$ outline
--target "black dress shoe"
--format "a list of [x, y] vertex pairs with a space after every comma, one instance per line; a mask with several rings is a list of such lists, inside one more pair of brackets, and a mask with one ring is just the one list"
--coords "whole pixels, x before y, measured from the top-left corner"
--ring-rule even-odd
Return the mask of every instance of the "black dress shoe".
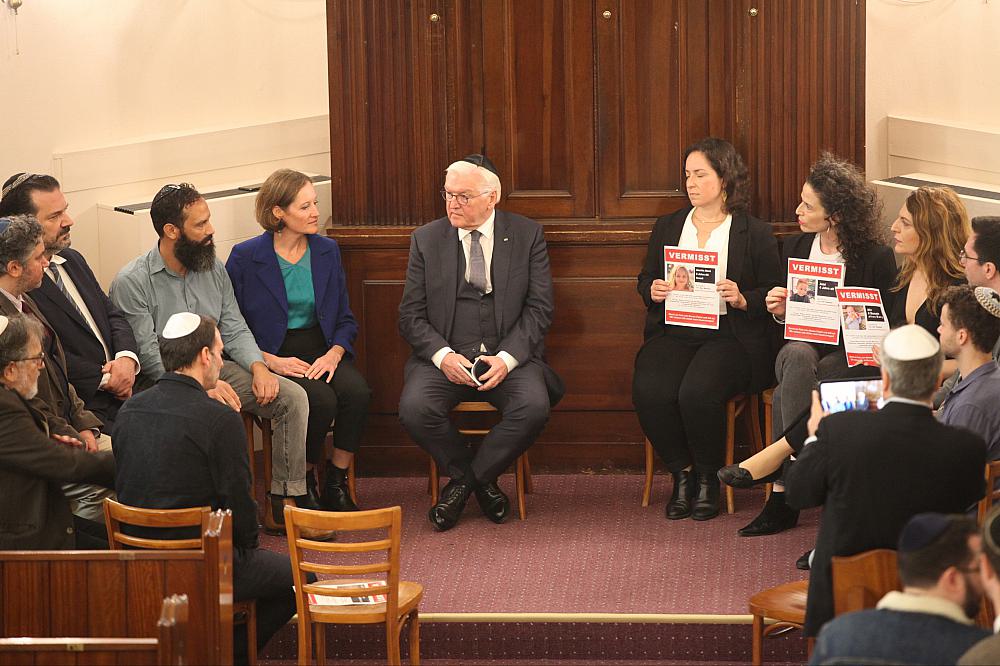
[[691, 515], [691, 500], [695, 493], [694, 478], [693, 472], [689, 470], [683, 470], [673, 474], [673, 490], [671, 498], [666, 507], [666, 519], [673, 520], [686, 518]]
[[759, 479], [754, 479], [749, 471], [741, 467], [737, 464], [723, 466], [718, 472], [717, 476], [720, 481], [732, 487], [744, 489], [776, 481], [781, 477], [781, 468]]
[[717, 516], [719, 512], [720, 485], [716, 474], [698, 472], [696, 476], [697, 486], [696, 493], [692, 503], [691, 519], [699, 521], [708, 520]]
[[809, 571], [811, 568], [809, 560], [813, 550], [809, 550], [797, 559], [795, 565], [797, 569]]
[[350, 494], [346, 476], [348, 472], [330, 464], [324, 482], [323, 491], [320, 500], [320, 504], [325, 511], [346, 512], [358, 511], [359, 509], [352, 499]]
[[307, 470], [306, 477], [307, 501], [311, 506], [307, 506], [297, 503], [297, 505], [305, 508], [320, 507], [320, 497], [315, 472], [314, 470]]
[[451, 480], [443, 489], [438, 503], [431, 508], [428, 515], [431, 523], [438, 531], [446, 531], [455, 526], [473, 489], [473, 485], [467, 482]]
[[485, 516], [495, 523], [500, 524], [504, 522], [510, 513], [510, 500], [502, 491], [494, 480], [493, 482], [481, 484], [477, 486], [474, 492], [477, 500]]
[[779, 533], [795, 526], [799, 516], [799, 512], [787, 506], [784, 499], [784, 493], [772, 492], [761, 513], [752, 521], [738, 531], [739, 535], [744, 537], [770, 535]]

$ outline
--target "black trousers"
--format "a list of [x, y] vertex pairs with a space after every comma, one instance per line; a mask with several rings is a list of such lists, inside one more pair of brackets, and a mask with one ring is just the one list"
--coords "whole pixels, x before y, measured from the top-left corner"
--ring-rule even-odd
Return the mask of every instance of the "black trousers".
[[[250, 549], [234, 549], [234, 562], [233, 581], [235, 601], [256, 600], [257, 626], [257, 648], [261, 651], [274, 634], [291, 619], [296, 612], [294, 585], [290, 559], [286, 554], [254, 548]], [[234, 626], [234, 663], [246, 665], [248, 658], [246, 647], [247, 636], [245, 625]], [[316, 580], [314, 574], [309, 574], [310, 583]]]
[[[306, 457], [308, 462], [314, 464], [323, 462], [323, 444], [333, 422], [333, 441], [336, 448], [353, 453], [357, 452], [360, 445], [366, 421], [372, 391], [352, 360], [345, 357], [338, 366], [331, 381], [291, 377], [289, 379], [303, 387], [307, 393], [309, 405], [309, 415], [306, 438]], [[277, 356], [294, 356], [310, 364], [329, 350], [319, 326], [307, 329], [289, 330]]]
[[697, 472], [713, 474], [724, 464], [725, 421], [725, 404], [733, 396], [748, 389], [752, 369], [745, 350], [732, 334], [726, 317], [722, 317], [719, 331], [667, 326], [664, 335], [650, 340], [637, 353], [633, 378], [633, 402], [643, 431], [670, 471], [676, 473], [692, 464]]
[[[399, 409], [400, 420], [414, 441], [431, 455], [442, 469], [453, 479], [460, 479], [472, 474], [477, 483], [492, 482], [533, 443], [547, 421], [549, 413], [549, 400], [541, 367], [530, 362], [519, 365], [494, 389], [482, 393], [473, 387], [451, 383], [438, 368], [428, 362], [410, 363], [407, 368]], [[461, 401], [487, 401], [501, 412], [501, 421], [491, 429], [474, 455], [449, 417], [450, 410]]]

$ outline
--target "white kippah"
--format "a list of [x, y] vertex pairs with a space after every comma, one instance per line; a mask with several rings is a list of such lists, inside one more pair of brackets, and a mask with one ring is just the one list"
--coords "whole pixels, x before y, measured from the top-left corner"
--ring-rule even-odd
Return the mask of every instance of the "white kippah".
[[938, 353], [940, 346], [937, 340], [925, 329], [918, 325], [910, 324], [892, 330], [885, 338], [883, 342], [883, 351], [890, 358], [900, 361], [914, 361], [929, 358]]
[[175, 339], [184, 337], [195, 331], [202, 321], [199, 315], [188, 312], [180, 312], [172, 315], [168, 320], [163, 330], [162, 335], [163, 339]]
[[1000, 318], [1000, 296], [993, 290], [987, 287], [975, 287], [974, 294], [981, 306], [989, 312], [994, 317]]
[[8, 317], [0, 315], [0, 337], [4, 333], [8, 325], [9, 321]]

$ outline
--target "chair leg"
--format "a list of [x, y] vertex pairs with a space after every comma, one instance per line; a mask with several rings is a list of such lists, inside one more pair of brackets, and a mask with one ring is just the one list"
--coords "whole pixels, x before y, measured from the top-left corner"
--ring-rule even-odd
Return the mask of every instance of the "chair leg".
[[325, 639], [326, 623], [313, 623], [316, 651], [316, 664], [319, 666], [326, 664], [326, 643]]
[[525, 494], [525, 477], [526, 473], [525, 468], [526, 460], [526, 456], [522, 454], [516, 461], [515, 472], [516, 494], [518, 504], [519, 518], [523, 521], [526, 517]]
[[398, 619], [394, 621], [387, 617], [386, 622], [386, 637], [388, 664], [391, 666], [399, 666], [401, 663], [399, 639], [400, 639], [400, 627]]
[[757, 453], [763, 450], [764, 444], [761, 432], [760, 415], [760, 398], [759, 394], [752, 394], [750, 397], [750, 403], [748, 407], [750, 414], [751, 440], [753, 453]]
[[414, 609], [410, 615], [409, 638], [409, 653], [410, 663], [415, 666], [419, 666], [420, 662], [420, 657], [419, 650], [420, 646], [419, 641], [419, 614], [417, 609]]
[[527, 451], [522, 455], [524, 467], [524, 483], [525, 493], [529, 494], [533, 493], [533, 485], [530, 466], [530, 463]]
[[357, 504], [356, 482], [356, 473], [355, 460], [356, 456], [352, 456], [349, 464], [347, 480], [348, 482], [348, 490], [351, 498], [354, 503]]
[[[736, 409], [736, 401], [731, 399], [727, 402], [726, 409], [726, 417], [727, 421], [726, 432], [725, 464], [729, 465], [733, 464], [735, 455], [734, 452]], [[734, 495], [732, 486], [725, 484], [727, 511], [730, 515], [734, 513]]]
[[247, 648], [248, 662], [250, 666], [256, 666], [258, 660], [257, 647], [257, 625], [256, 602], [251, 600], [247, 608]]
[[762, 666], [763, 654], [763, 631], [764, 625], [762, 616], [754, 614], [752, 624], [752, 666]]
[[647, 437], [644, 444], [645, 460], [645, 483], [643, 491], [641, 506], [648, 507], [651, 499], [651, 495], [653, 480], [653, 474], [654, 454], [652, 445]]
[[312, 633], [310, 623], [307, 618], [304, 618], [300, 615], [298, 619], [298, 662], [299, 666], [308, 666], [312, 660]]
[[439, 474], [436, 462], [433, 458], [430, 458], [430, 462], [428, 483], [429, 487], [428, 490], [431, 496], [431, 506], [438, 504], [439, 494]]

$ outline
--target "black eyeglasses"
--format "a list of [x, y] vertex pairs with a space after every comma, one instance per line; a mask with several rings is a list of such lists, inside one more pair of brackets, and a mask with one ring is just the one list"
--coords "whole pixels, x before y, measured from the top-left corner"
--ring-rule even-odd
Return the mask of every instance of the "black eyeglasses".
[[968, 260], [973, 260], [981, 265], [986, 262], [978, 257], [971, 256], [966, 253], [964, 249], [959, 252], [959, 259], [960, 263], [964, 264]]
[[456, 199], [460, 205], [465, 206], [469, 204], [472, 199], [486, 194], [493, 191], [489, 190], [476, 194], [458, 193], [458, 194], [449, 192], [443, 189], [440, 192], [442, 197], [446, 202], [450, 202]]
[[43, 365], [46, 356], [44, 352], [40, 352], [38, 355], [17, 359], [11, 362], [18, 362], [35, 361], [39, 366]]

